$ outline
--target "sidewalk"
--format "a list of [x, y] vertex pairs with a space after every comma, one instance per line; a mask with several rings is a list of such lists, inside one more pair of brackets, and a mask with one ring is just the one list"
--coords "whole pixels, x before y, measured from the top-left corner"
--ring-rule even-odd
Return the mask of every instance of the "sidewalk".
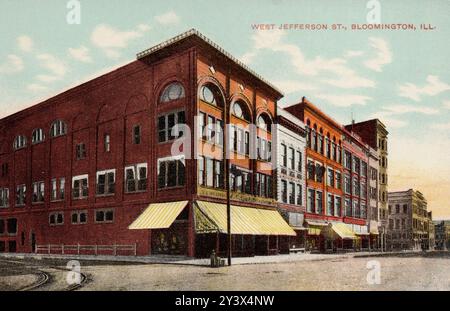
[[[166, 264], [183, 265], [206, 266], [210, 265], [210, 259], [198, 259], [180, 256], [109, 256], [103, 255], [99, 256], [87, 255], [74, 255], [42, 254], [23, 254], [1, 253], [0, 258], [15, 259], [27, 259], [42, 260], [46, 259], [55, 260], [79, 260], [105, 262], [130, 263], [141, 264]], [[319, 254], [301, 253], [285, 255], [266, 256], [244, 257], [232, 258], [232, 265], [263, 264], [284, 263], [306, 261], [315, 261], [335, 259], [343, 259], [357, 257], [365, 257], [402, 254], [415, 253], [410, 251], [404, 251], [402, 252], [390, 252], [386, 253], [378, 252], [356, 252], [336, 254]]]

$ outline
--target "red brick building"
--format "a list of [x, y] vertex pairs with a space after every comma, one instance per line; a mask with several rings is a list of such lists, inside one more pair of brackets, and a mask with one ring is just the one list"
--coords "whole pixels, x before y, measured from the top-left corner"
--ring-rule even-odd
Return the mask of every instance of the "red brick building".
[[[309, 229], [307, 237], [310, 249], [327, 250], [337, 250], [345, 248], [354, 248], [361, 239], [361, 233], [365, 234], [363, 227], [367, 228], [367, 213], [361, 212], [359, 199], [361, 195], [365, 196], [367, 192], [361, 191], [360, 186], [367, 187], [365, 180], [367, 172], [367, 164], [365, 173], [354, 174], [355, 184], [347, 184], [345, 178], [351, 174], [351, 166], [349, 171], [345, 162], [347, 154], [353, 159], [358, 159], [366, 157], [361, 147], [365, 145], [360, 138], [346, 130], [343, 126], [334, 120], [305, 98], [301, 101], [303, 102], [284, 108], [305, 123], [307, 131], [306, 160], [306, 205], [305, 220]], [[363, 175], [360, 184], [359, 174]], [[354, 207], [352, 202], [359, 202]], [[360, 201], [365, 204], [366, 198]]]
[[[229, 134], [231, 151], [236, 157], [230, 161], [231, 167], [233, 252], [237, 255], [280, 253], [287, 247], [286, 237], [295, 234], [276, 211], [271, 156], [271, 124], [277, 114], [276, 104], [283, 94], [194, 29], [137, 55], [137, 60], [109, 73], [67, 91], [34, 106], [0, 120], [0, 251], [32, 253], [39, 246], [38, 251], [62, 253], [65, 244], [65, 253], [112, 253], [128, 255], [169, 254], [196, 256], [208, 256], [212, 249], [224, 254], [226, 243], [223, 219], [225, 210], [223, 124], [233, 124]], [[175, 126], [184, 124], [193, 130], [196, 125], [205, 130], [197, 141], [193, 133], [172, 131]], [[171, 148], [182, 138], [178, 155]], [[197, 159], [196, 150], [207, 150]], [[247, 127], [252, 124], [258, 126], [253, 131]], [[257, 157], [251, 157], [252, 151], [257, 153]]]

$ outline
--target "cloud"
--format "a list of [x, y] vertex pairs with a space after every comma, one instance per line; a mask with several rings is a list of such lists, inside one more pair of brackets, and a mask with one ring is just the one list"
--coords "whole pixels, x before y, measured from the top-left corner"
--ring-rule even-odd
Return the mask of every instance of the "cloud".
[[357, 50], [350, 50], [348, 51], [343, 55], [347, 58], [352, 58], [361, 56], [365, 53], [363, 51]]
[[[352, 69], [348, 66], [347, 59], [338, 57], [328, 58], [317, 56], [311, 59], [307, 59], [300, 47], [294, 44], [285, 43], [283, 40], [287, 32], [280, 30], [274, 30], [272, 31], [258, 31], [252, 36], [253, 46], [252, 50], [244, 54], [244, 60], [251, 61], [257, 54], [260, 50], [269, 50], [273, 52], [282, 53], [286, 54], [289, 58], [293, 67], [299, 75], [305, 76], [316, 76], [323, 75], [327, 76], [331, 75], [331, 78], [321, 78], [321, 82], [340, 88], [344, 88], [348, 89], [355, 88], [372, 88], [376, 86], [375, 82], [359, 75]], [[353, 51], [353, 55], [358, 52]]]
[[441, 130], [450, 131], [450, 122], [446, 123], [440, 123], [431, 125], [431, 128], [437, 130]]
[[373, 114], [368, 117], [370, 119], [378, 119], [382, 121], [388, 128], [400, 128], [404, 127], [408, 125], [408, 122], [403, 119], [399, 119], [395, 117], [393, 113], [388, 111], [380, 111]]
[[46, 53], [42, 54], [38, 54], [37, 58], [40, 62], [41, 67], [45, 68], [46, 69], [51, 73], [52, 73], [55, 78], [61, 78], [66, 74], [67, 70], [65, 63], [56, 57], [50, 54]]
[[48, 90], [48, 87], [45, 86], [37, 83], [32, 83], [27, 86], [28, 91], [29, 90], [35, 92], [40, 92]]
[[114, 59], [120, 57], [120, 53], [119, 50], [125, 48], [131, 41], [143, 36], [145, 32], [149, 31], [150, 29], [149, 25], [142, 24], [138, 25], [135, 30], [126, 31], [122, 31], [115, 28], [109, 25], [103, 24], [96, 26], [91, 35], [91, 42], [96, 46], [102, 49], [105, 53], [108, 58]]
[[397, 114], [414, 113], [418, 113], [427, 115], [431, 115], [438, 114], [439, 110], [432, 108], [428, 107], [424, 107], [408, 105], [393, 105], [389, 106], [386, 106], [382, 108], [391, 113], [392, 114]]
[[81, 62], [90, 63], [92, 62], [92, 59], [90, 55], [89, 54], [89, 50], [87, 47], [83, 46], [82, 46], [78, 48], [69, 48], [68, 51], [69, 55], [73, 58]]
[[372, 100], [372, 98], [367, 96], [352, 94], [332, 95], [319, 94], [314, 97], [324, 100], [330, 104], [331, 105], [339, 107], [349, 107], [355, 105], [360, 105], [365, 106], [368, 101]]
[[240, 61], [247, 65], [250, 64], [257, 55], [257, 53], [253, 52], [249, 52], [247, 53], [246, 53], [240, 57]]
[[170, 11], [166, 13], [155, 17], [156, 21], [160, 24], [165, 25], [175, 24], [179, 23], [180, 19], [178, 15], [173, 11]]
[[28, 36], [24, 35], [17, 37], [17, 43], [20, 50], [24, 52], [31, 52], [34, 44], [32, 39]]
[[376, 53], [375, 57], [364, 62], [364, 65], [368, 68], [381, 73], [383, 66], [392, 62], [392, 53], [387, 42], [383, 39], [379, 38], [371, 37], [370, 36], [369, 41], [370, 46], [374, 49]]
[[318, 88], [314, 85], [309, 83], [304, 83], [299, 81], [293, 80], [284, 80], [282, 81], [273, 81], [274, 86], [275, 85], [286, 94], [298, 92], [315, 90]]
[[16, 55], [11, 54], [7, 56], [7, 60], [2, 64], [0, 64], [0, 73], [7, 74], [12, 74], [20, 72], [24, 69], [24, 64], [22, 59]]
[[415, 101], [420, 101], [422, 96], [434, 96], [439, 94], [445, 91], [450, 90], [450, 85], [444, 82], [440, 81], [439, 77], [432, 75], [428, 75], [426, 79], [427, 82], [428, 83], [421, 87], [411, 83], [406, 83], [398, 86], [399, 96], [411, 99]]
[[443, 106], [445, 109], [449, 109], [450, 111], [450, 100], [444, 100], [443, 102]]

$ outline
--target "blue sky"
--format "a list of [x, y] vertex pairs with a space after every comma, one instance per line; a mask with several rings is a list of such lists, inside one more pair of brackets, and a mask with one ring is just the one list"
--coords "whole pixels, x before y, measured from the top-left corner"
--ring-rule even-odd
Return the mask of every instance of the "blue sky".
[[381, 23], [414, 23], [418, 28], [421, 23], [431, 24], [437, 28], [432, 31], [396, 31], [382, 30], [362, 31], [252, 30], [252, 24], [265, 23], [275, 24], [340, 23], [349, 26], [354, 23], [366, 23], [367, 1], [305, 1], [283, 0], [255, 1], [155, 1], [141, 0], [125, 1], [111, 0], [81, 1], [81, 24], [69, 25], [66, 20], [68, 1], [57, 0], [37, 1], [22, 1], [3, 0], [0, 15], [1, 36], [0, 43], [0, 117], [8, 115], [133, 59], [136, 53], [189, 29], [196, 28], [281, 89], [286, 95], [280, 105], [296, 103], [304, 95], [342, 123], [350, 123], [352, 113], [356, 121], [377, 117], [387, 124], [390, 134], [390, 156], [389, 183], [392, 190], [415, 188], [423, 191], [428, 198], [430, 207], [438, 217], [450, 217], [450, 134], [450, 119], [449, 22], [450, 2], [442, 0], [428, 1], [381, 1]]

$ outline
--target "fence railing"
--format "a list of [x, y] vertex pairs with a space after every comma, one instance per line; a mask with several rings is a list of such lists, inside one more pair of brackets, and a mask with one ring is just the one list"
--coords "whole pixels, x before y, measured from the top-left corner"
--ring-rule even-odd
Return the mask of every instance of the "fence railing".
[[70, 254], [75, 254], [79, 255], [83, 253], [84, 254], [92, 254], [96, 256], [100, 253], [103, 254], [110, 251], [113, 256], [117, 256], [119, 252], [120, 253], [127, 252], [131, 252], [135, 256], [137, 256], [137, 243], [130, 245], [121, 245], [117, 244], [109, 245], [82, 245], [78, 244], [74, 245], [56, 244], [37, 245], [35, 249], [36, 254], [40, 253], [55, 254], [53, 253]]

